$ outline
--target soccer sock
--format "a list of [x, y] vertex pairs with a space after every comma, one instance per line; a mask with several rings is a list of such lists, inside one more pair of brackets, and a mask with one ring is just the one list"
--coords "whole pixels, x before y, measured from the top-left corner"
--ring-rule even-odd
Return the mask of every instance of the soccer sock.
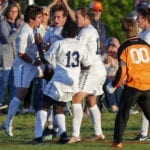
[[141, 135], [146, 136], [148, 136], [149, 125], [149, 121], [145, 116], [143, 112], [142, 113], [141, 121], [141, 125], [140, 132], [141, 130]]
[[5, 121], [5, 125], [7, 126], [11, 126], [12, 124], [13, 119], [17, 112], [20, 104], [22, 102], [16, 97], [14, 97], [11, 101], [9, 105], [8, 113]]
[[42, 137], [43, 132], [45, 124], [47, 120], [47, 111], [41, 110], [39, 111], [38, 111], [36, 115], [35, 128], [35, 138]]
[[54, 118], [55, 122], [57, 125], [59, 129], [59, 133], [58, 134], [60, 135], [64, 132], [66, 132], [66, 126], [65, 119], [65, 115], [63, 114], [57, 114], [53, 116], [55, 117]]
[[82, 121], [83, 115], [82, 105], [80, 104], [72, 104], [73, 115], [72, 124], [72, 136], [78, 137], [79, 135], [80, 137], [80, 129]]
[[54, 122], [53, 117], [53, 109], [49, 109], [48, 112], [48, 118], [47, 116], [48, 124], [48, 128], [51, 129], [53, 128], [53, 120]]
[[89, 110], [91, 118], [95, 133], [95, 135], [101, 135], [102, 134], [101, 121], [101, 114], [97, 106], [98, 105], [94, 105], [94, 106], [89, 108]]

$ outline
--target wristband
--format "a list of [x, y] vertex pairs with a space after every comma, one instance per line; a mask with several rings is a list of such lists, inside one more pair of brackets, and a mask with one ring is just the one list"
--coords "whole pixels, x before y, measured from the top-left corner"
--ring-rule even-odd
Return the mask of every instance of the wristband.
[[31, 63], [33, 66], [35, 62], [34, 58]]

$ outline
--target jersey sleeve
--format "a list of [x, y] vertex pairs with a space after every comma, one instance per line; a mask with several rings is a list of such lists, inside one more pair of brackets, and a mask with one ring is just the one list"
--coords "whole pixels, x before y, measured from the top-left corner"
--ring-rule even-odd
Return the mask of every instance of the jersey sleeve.
[[90, 54], [89, 54], [86, 46], [83, 46], [83, 50], [84, 54], [83, 52], [83, 57], [81, 61], [83, 66], [86, 67], [87, 66], [91, 66], [92, 64], [92, 60]]
[[20, 53], [24, 53], [23, 54], [26, 52], [26, 48], [28, 43], [28, 33], [24, 32], [21, 32], [23, 33], [19, 35], [16, 40], [16, 51]]
[[57, 42], [53, 43], [49, 49], [45, 54], [45, 56], [44, 56], [47, 61], [54, 67], [56, 66], [56, 55], [57, 51], [59, 51], [60, 46], [60, 42], [59, 41], [55, 41]]

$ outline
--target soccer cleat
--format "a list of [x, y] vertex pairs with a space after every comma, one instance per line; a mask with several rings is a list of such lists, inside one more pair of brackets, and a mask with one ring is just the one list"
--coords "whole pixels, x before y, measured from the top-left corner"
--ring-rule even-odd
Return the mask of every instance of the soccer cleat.
[[122, 149], [123, 145], [122, 142], [118, 143], [113, 142], [111, 146], [111, 147], [115, 147], [121, 149]]
[[69, 139], [66, 132], [63, 132], [60, 136], [58, 143], [63, 144], [68, 143]]
[[67, 143], [72, 144], [72, 143], [76, 143], [81, 141], [81, 137], [80, 136], [78, 137], [72, 136]]
[[105, 136], [103, 134], [99, 135], [96, 135], [94, 134], [92, 135], [86, 139], [86, 141], [90, 141], [90, 142], [94, 141], [98, 141], [105, 140]]
[[42, 137], [37, 137], [39, 138], [34, 138], [33, 141], [32, 141], [27, 144], [39, 145], [43, 144], [43, 142]]
[[11, 136], [9, 137], [13, 137], [12, 128], [12, 126], [6, 126], [4, 122], [1, 126], [1, 129], [3, 129], [6, 135]]
[[148, 136], [144, 136], [140, 134], [139, 134], [132, 140], [135, 141], [149, 141], [150, 139]]
[[46, 127], [43, 132], [42, 139], [43, 137], [43, 141], [49, 141], [55, 138], [56, 137], [58, 132], [53, 129], [48, 129], [50, 128]]

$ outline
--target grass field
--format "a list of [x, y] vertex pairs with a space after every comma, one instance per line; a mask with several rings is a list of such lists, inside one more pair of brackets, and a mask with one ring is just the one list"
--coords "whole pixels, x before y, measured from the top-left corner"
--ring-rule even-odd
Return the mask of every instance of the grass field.
[[[110, 145], [111, 142], [113, 137], [113, 130], [114, 124], [115, 114], [109, 113], [102, 113], [102, 125], [104, 133], [106, 137], [106, 140], [104, 141], [89, 143], [85, 142], [72, 144], [63, 144], [65, 145], [58, 144], [54, 141], [48, 142], [43, 145], [31, 145], [27, 143], [32, 140], [34, 136], [34, 128], [35, 116], [32, 114], [25, 114], [17, 115], [14, 120], [13, 124], [14, 130], [14, 136], [15, 137], [11, 138], [5, 135], [3, 131], [0, 131], [0, 150], [108, 150], [112, 150], [115, 148], [111, 148]], [[124, 135], [124, 145], [123, 149], [126, 150], [134, 150], [132, 149], [139, 150], [149, 150], [150, 148], [150, 142], [135, 142], [131, 141], [133, 137], [135, 137], [136, 134], [139, 130], [140, 118], [140, 114], [135, 114], [137, 115], [131, 115]], [[82, 139], [91, 135], [93, 130], [91, 125], [90, 120], [87, 116], [83, 121], [82, 123], [81, 134]], [[71, 126], [70, 128], [71, 122], [71, 116], [67, 116], [67, 125], [68, 135], [72, 134], [71, 133]], [[1, 114], [0, 119], [0, 123], [2, 123], [6, 116], [7, 115]]]

